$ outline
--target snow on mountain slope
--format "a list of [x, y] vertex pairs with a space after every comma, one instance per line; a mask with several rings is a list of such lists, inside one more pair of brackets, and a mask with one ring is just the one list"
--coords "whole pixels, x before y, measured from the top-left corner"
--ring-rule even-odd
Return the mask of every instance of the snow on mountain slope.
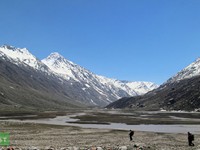
[[67, 60], [62, 56], [58, 53], [54, 52], [56, 53], [51, 53], [48, 57], [42, 60], [42, 62], [48, 66], [52, 71], [64, 78], [68, 80], [73, 79], [77, 81], [80, 81], [78, 80], [77, 80], [74, 74], [75, 73], [77, 72], [78, 74], [78, 69], [82, 69], [74, 66], [76, 65], [71, 62]]
[[58, 81], [65, 82], [71, 87], [70, 91], [76, 94], [76, 93], [83, 99], [91, 104], [96, 105], [106, 105], [122, 97], [134, 96], [143, 94], [156, 87], [146, 82], [135, 83], [133, 82], [130, 83], [97, 75], [82, 67], [66, 59], [58, 53], [52, 53], [46, 58], [41, 61], [39, 60], [33, 55], [25, 48], [22, 49], [4, 45], [0, 47], [0, 57], [4, 59], [5, 58], [11, 62], [19, 66], [28, 66], [33, 68], [33, 69], [47, 73], [48, 75], [52, 75], [60, 80]]
[[[133, 90], [135, 89], [132, 89], [125, 85], [122, 81], [114, 79], [103, 77], [105, 76], [101, 76], [97, 75], [97, 80], [104, 86], [104, 90], [106, 88], [109, 93], [109, 90], [112, 94], [113, 92], [113, 96], [114, 94], [117, 99], [118, 99], [122, 97], [128, 96], [132, 96], [139, 95]], [[124, 90], [128, 95], [124, 95], [124, 91], [123, 93]]]
[[127, 82], [126, 85], [130, 87], [130, 88], [135, 90], [136, 91], [138, 95], [142, 95], [150, 91], [159, 87], [159, 86], [154, 83], [150, 82], [139, 81], [135, 82]]
[[96, 75], [93, 73], [84, 68], [77, 65], [70, 61], [69, 61], [59, 54], [57, 53], [51, 53], [47, 58], [42, 60], [43, 63], [47, 65], [50, 69], [61, 76], [65, 79], [69, 80], [72, 79], [78, 82], [86, 84], [86, 88], [92, 87], [93, 88], [100, 93], [104, 95], [108, 92], [113, 95], [117, 99], [126, 96], [133, 96], [143, 94], [157, 87], [158, 86], [153, 86], [153, 83], [151, 84], [147, 82], [141, 82], [137, 84], [137, 93], [135, 90], [136, 86], [133, 86], [133, 82], [132, 84], [125, 83], [121, 81], [114, 79], [107, 78], [103, 76]]
[[35, 69], [44, 70], [45, 67], [43, 63], [34, 56], [25, 48], [19, 49], [21, 48], [16, 48], [12, 46], [10, 46], [4, 45], [0, 47], [0, 52], [4, 54], [9, 58], [12, 60], [10, 61], [14, 61], [14, 63], [18, 65], [18, 63], [24, 63], [22, 64], [27, 65]]
[[185, 79], [200, 75], [200, 58], [197, 58], [199, 59], [195, 59], [197, 60], [195, 61], [179, 72], [174, 76], [168, 80], [167, 79], [167, 83], [170, 83]]
[[[42, 62], [48, 66], [51, 70], [65, 79], [68, 80], [72, 79], [73, 80], [80, 83], [84, 84], [85, 88], [82, 90], [85, 90], [89, 88], [93, 88], [95, 90], [99, 93], [103, 95], [108, 95], [108, 93], [110, 94], [117, 99], [123, 96], [137, 95], [137, 93], [133, 90], [128, 87], [129, 86], [124, 87], [125, 85], [121, 83], [117, 80], [110, 79], [105, 77], [96, 75], [88, 70], [80, 66], [69, 61], [59, 54], [57, 53], [51, 53], [47, 58], [42, 60]], [[107, 100], [109, 101], [109, 97]]]

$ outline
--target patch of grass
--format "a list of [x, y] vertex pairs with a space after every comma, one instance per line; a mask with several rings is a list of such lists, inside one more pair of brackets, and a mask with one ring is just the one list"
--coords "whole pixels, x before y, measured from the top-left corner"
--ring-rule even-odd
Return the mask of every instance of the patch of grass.
[[[5, 116], [8, 118], [1, 118], [0, 120], [14, 119], [18, 119], [22, 120], [31, 119], [54, 118], [57, 116], [62, 116], [79, 113], [81, 112], [85, 112], [87, 114], [78, 116], [71, 118], [78, 119], [80, 119], [79, 120], [75, 122], [71, 122], [69, 123], [86, 124], [105, 124], [107, 125], [111, 123], [124, 123], [129, 125], [150, 124], [200, 124], [199, 113], [177, 113], [171, 112], [173, 113], [165, 112], [167, 113], [161, 112], [163, 113], [143, 112], [129, 112], [115, 111], [115, 113], [108, 111], [103, 111], [105, 110], [98, 111], [74, 109], [75, 110], [61, 111], [53, 111], [37, 112], [17, 111], [0, 113], [1, 114], [0, 116]], [[188, 119], [181, 119], [183, 118], [190, 118]], [[197, 120], [192, 120], [192, 119], [196, 119]]]
[[190, 114], [184, 113], [156, 113], [150, 114], [147, 112], [137, 113], [133, 113], [133, 115], [129, 114], [115, 114], [100, 112], [92, 112], [85, 115], [73, 117], [74, 119], [78, 119], [80, 120], [76, 123], [86, 123], [88, 122], [90, 123], [94, 121], [98, 122], [94, 124], [98, 124], [111, 123], [109, 122], [116, 123], [124, 123], [129, 125], [146, 124], [200, 124], [200, 120], [198, 121], [189, 120], [175, 119], [170, 117], [172, 116], [184, 118], [197, 118], [197, 114], [193, 113], [188, 113]]

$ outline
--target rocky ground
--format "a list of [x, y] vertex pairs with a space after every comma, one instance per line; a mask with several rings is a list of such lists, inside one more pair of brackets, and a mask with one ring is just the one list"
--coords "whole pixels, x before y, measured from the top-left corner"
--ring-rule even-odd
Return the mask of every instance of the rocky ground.
[[[200, 150], [200, 135], [195, 135], [194, 147], [189, 147], [187, 141], [187, 134], [169, 134], [163, 133], [141, 132], [135, 131], [134, 137], [134, 141], [129, 141], [128, 131], [101, 129], [85, 129], [76, 127], [64, 126], [47, 125], [28, 123], [19, 123], [0, 121], [0, 132], [8, 132], [10, 135], [10, 145], [15, 149], [27, 149], [31, 150], [38, 149], [51, 149], [66, 150], [64, 149], [73, 150], [120, 150], [174, 150]], [[1, 149], [6, 149], [8, 148], [2, 147]]]

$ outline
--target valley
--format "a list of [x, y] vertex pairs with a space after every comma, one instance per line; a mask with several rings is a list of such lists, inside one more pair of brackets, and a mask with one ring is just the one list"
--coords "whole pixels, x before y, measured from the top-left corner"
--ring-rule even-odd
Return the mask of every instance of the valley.
[[[11, 144], [14, 148], [31, 149], [49, 149], [47, 148], [60, 149], [64, 148], [87, 149], [99, 147], [106, 149], [120, 149], [120, 147], [126, 147], [129, 149], [134, 149], [134, 145], [142, 148], [146, 150], [164, 149], [191, 150], [191, 147], [188, 147], [187, 142], [187, 132], [190, 131], [195, 135], [195, 145], [200, 145], [199, 141], [200, 137], [200, 125], [199, 113], [195, 112], [165, 112], [151, 111], [141, 112], [129, 110], [123, 110], [81, 109], [75, 109], [63, 112], [44, 112], [44, 113], [28, 115], [26, 114], [18, 116], [13, 115], [1, 116], [0, 119], [1, 130], [10, 133]], [[129, 140], [128, 133], [130, 129], [134, 130], [135, 132], [132, 143]]]
[[[0, 116], [0, 120], [3, 121], [24, 122], [29, 123], [47, 124], [52, 125], [76, 126], [86, 128], [94, 128], [115, 129], [126, 130], [130, 128], [137, 128], [141, 131], [148, 131], [148, 126], [149, 128], [151, 126], [158, 127], [153, 129], [149, 129], [149, 131], [154, 132], [162, 132], [173, 133], [173, 126], [176, 126], [177, 132], [182, 131], [177, 128], [184, 129], [182, 132], [187, 132], [187, 129], [196, 132], [196, 134], [200, 134], [200, 127], [197, 126], [200, 124], [200, 117], [199, 119], [200, 112], [180, 112], [174, 111], [170, 112], [166, 111], [142, 111], [124, 110], [90, 109], [74, 109], [63, 112], [44, 112], [28, 114], [12, 114], [4, 116], [2, 115]], [[169, 128], [165, 130], [158, 129], [164, 127]]]
[[[82, 67], [66, 59], [58, 53], [52, 53], [45, 59], [40, 61], [26, 49], [22, 49], [9, 46], [2, 46], [0, 49], [0, 108], [0, 123], [2, 132], [9, 132], [11, 139], [11, 145], [16, 148], [19, 147], [23, 149], [49, 149], [49, 145], [57, 149], [71, 149], [90, 149], [93, 147], [100, 147], [104, 149], [119, 149], [124, 146], [128, 149], [134, 149], [134, 145], [148, 150], [163, 149], [189, 150], [187, 143], [187, 132], [189, 131], [195, 134], [195, 144], [200, 145], [199, 140], [200, 136], [199, 101], [199, 85], [200, 81], [199, 72], [199, 59], [159, 86], [149, 82], [141, 82], [137, 81], [133, 82], [116, 80], [97, 75]], [[135, 130], [135, 140], [130, 142], [126, 133], [131, 129]]]
[[200, 37], [200, 0], [106, 0], [0, 0], [1, 35], [0, 42], [0, 150], [200, 150]]

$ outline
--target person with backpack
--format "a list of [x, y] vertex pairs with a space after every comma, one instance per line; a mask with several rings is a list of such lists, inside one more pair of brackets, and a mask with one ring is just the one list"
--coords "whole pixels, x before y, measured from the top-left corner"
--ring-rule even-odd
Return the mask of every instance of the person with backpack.
[[188, 145], [190, 146], [194, 146], [194, 143], [191, 142], [194, 141], [194, 135], [189, 132], [188, 133]]
[[130, 140], [130, 141], [134, 140], [132, 138], [134, 134], [134, 131], [130, 130], [129, 134]]

